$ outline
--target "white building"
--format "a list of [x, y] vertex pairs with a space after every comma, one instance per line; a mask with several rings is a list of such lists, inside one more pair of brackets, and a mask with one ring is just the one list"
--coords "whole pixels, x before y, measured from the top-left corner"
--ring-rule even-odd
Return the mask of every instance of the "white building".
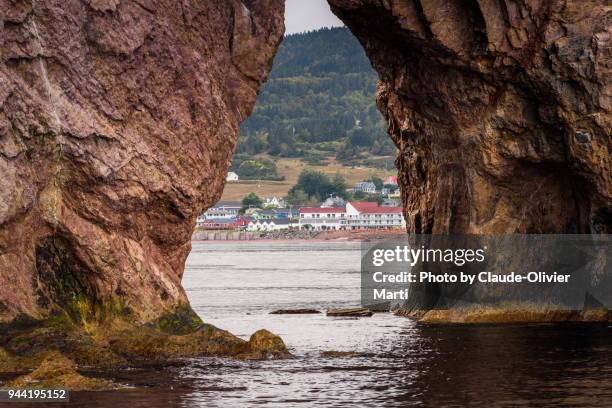
[[239, 179], [239, 177], [237, 173], [233, 172], [229, 171], [231, 172], [228, 172], [226, 177], [226, 181], [238, 181]]
[[406, 224], [403, 215], [402, 207], [380, 206], [375, 202], [348, 202], [346, 208], [346, 219], [348, 228], [353, 229], [375, 229], [398, 228], [405, 228]]
[[250, 221], [247, 227], [247, 231], [275, 231], [293, 228], [299, 228], [299, 223], [297, 220], [285, 219], [262, 219]]
[[366, 193], [375, 193], [376, 191], [376, 187], [374, 183], [372, 182], [359, 182], [355, 184], [354, 183], [353, 190], [355, 192], [360, 191]]
[[281, 197], [272, 196], [274, 197], [266, 197], [264, 201], [264, 207], [266, 207], [285, 208], [286, 204], [284, 199]]
[[237, 201], [220, 201], [214, 206], [208, 209], [205, 213], [201, 214], [198, 218], [198, 223], [200, 220], [213, 219], [231, 219], [236, 217], [239, 213], [242, 207], [241, 202]]
[[300, 229], [304, 228], [318, 230], [335, 230], [344, 229], [347, 227], [346, 218], [346, 213], [345, 208], [331, 208], [309, 207], [304, 207], [299, 209], [299, 227]]
[[335, 196], [333, 197], [329, 197], [322, 203], [320, 207], [322, 208], [343, 207], [346, 205], [346, 201], [343, 198]]
[[399, 199], [401, 198], [401, 196], [399, 188], [392, 192], [387, 195], [388, 198]]

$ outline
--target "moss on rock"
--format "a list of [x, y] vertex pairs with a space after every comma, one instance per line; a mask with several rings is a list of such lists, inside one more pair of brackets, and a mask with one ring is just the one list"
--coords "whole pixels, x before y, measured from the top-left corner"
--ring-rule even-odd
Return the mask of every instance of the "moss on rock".
[[113, 382], [107, 380], [87, 377], [80, 374], [76, 371], [76, 364], [71, 360], [57, 352], [52, 352], [47, 355], [38, 368], [28, 374], [23, 375], [7, 383], [5, 387], [12, 388], [66, 388], [72, 391], [105, 389], [114, 388]]
[[261, 329], [254, 333], [247, 344], [248, 346], [248, 351], [239, 357], [247, 359], [287, 358], [287, 357], [291, 356], [287, 349], [285, 344], [281, 338], [265, 329]]
[[57, 351], [69, 357], [78, 364], [103, 368], [113, 367], [128, 364], [124, 358], [114, 353], [102, 339], [94, 337], [92, 332], [85, 330], [83, 326], [76, 324], [65, 314], [58, 314], [29, 326], [8, 326], [0, 337], [0, 343], [8, 354], [19, 360], [19, 366], [26, 368], [31, 368], [33, 364], [40, 364], [40, 356], [50, 351]]
[[109, 383], [81, 376], [76, 370], [77, 365], [105, 369], [146, 364], [167, 364], [186, 357], [221, 356], [242, 359], [284, 358], [291, 356], [281, 338], [265, 330], [258, 331], [247, 341], [209, 324], [204, 324], [187, 305], [181, 310], [163, 316], [151, 324], [136, 326], [123, 319], [115, 319], [103, 325], [84, 324], [75, 321], [66, 313], [59, 313], [45, 320], [27, 320], [27, 324], [22, 321], [15, 325], [5, 324], [0, 332], [0, 372], [20, 374], [34, 369], [30, 374], [23, 375], [10, 384], [19, 387], [31, 387], [33, 383], [38, 387], [62, 387], [72, 389], [96, 389], [108, 387]]
[[153, 322], [148, 325], [162, 332], [170, 334], [180, 335], [195, 332], [203, 323], [199, 317], [192, 309], [189, 304], [184, 304], [186, 305], [179, 306], [174, 312], [165, 314]]
[[476, 308], [474, 309], [437, 309], [425, 311], [417, 310], [408, 311], [404, 310], [398, 310], [395, 314], [415, 319], [422, 323], [433, 324], [501, 324], [536, 323], [545, 323], [556, 322], [560, 323], [601, 322], [612, 322], [612, 312], [605, 309], [573, 310], [549, 310], [532, 308], [516, 309], [494, 309]]
[[110, 347], [116, 353], [123, 355], [132, 360], [147, 359], [164, 360], [183, 357], [210, 356], [212, 355], [233, 357], [241, 359], [260, 359], [289, 357], [290, 355], [282, 339], [266, 330], [261, 330], [253, 334], [248, 342], [224, 330], [219, 329], [209, 324], [202, 324], [195, 332], [184, 335], [177, 335], [165, 333], [148, 327], [135, 330], [126, 330], [113, 336], [109, 340]]

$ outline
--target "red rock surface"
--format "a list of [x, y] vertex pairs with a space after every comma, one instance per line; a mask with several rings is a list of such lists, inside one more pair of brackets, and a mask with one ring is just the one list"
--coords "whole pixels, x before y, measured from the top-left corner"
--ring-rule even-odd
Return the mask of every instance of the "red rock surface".
[[188, 303], [180, 283], [196, 215], [219, 199], [240, 123], [250, 113], [260, 86], [265, 79], [284, 29], [282, 0], [223, 0], [215, 1], [119, 0], [0, 0], [0, 321], [8, 321], [22, 314], [41, 319], [55, 309], [64, 309], [85, 319], [102, 319], [117, 313], [137, 323], [147, 322]]
[[362, 43], [381, 79], [377, 96], [379, 107], [388, 120], [390, 134], [400, 150], [397, 160], [405, 212], [409, 232], [424, 233], [468, 232], [473, 233], [567, 233], [612, 232], [612, 219], [611, 50], [610, 3], [602, 0], [461, 0], [329, 0], [333, 12], [342, 19]]

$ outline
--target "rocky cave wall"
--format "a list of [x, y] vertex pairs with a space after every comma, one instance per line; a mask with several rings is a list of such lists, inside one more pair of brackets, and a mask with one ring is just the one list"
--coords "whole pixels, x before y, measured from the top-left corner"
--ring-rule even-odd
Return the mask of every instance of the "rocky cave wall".
[[608, 1], [600, 0], [329, 0], [332, 10], [358, 37], [380, 77], [377, 102], [389, 123], [389, 132], [399, 150], [397, 165], [409, 233], [612, 233], [612, 168], [610, 35], [612, 10]]
[[135, 323], [144, 323], [188, 304], [180, 283], [197, 214], [220, 198], [240, 122], [249, 115], [284, 32], [282, 0], [225, 0], [213, 1], [121, 0], [0, 0], [0, 323], [23, 315], [40, 319], [58, 309], [86, 322], [120, 315]]

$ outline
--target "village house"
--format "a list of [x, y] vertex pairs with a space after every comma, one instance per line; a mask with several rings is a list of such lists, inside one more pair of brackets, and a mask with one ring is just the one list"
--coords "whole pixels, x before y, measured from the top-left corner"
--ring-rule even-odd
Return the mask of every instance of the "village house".
[[402, 207], [379, 206], [376, 202], [348, 202], [346, 208], [347, 226], [351, 229], [377, 229], [400, 228], [405, 228], [406, 224], [403, 215]]
[[265, 197], [263, 206], [269, 208], [273, 207], [276, 208], [284, 208], [286, 205], [285, 200], [281, 197], [271, 196], [273, 197]]
[[233, 172], [229, 171], [231, 172], [228, 172], [226, 177], [226, 181], [231, 182], [239, 181], [239, 177], [237, 173]]
[[241, 218], [229, 219], [221, 218], [223, 219], [210, 219], [198, 220], [197, 225], [200, 228], [208, 230], [243, 230], [247, 228], [249, 220], [242, 217]]
[[292, 218], [298, 218], [298, 210], [294, 209], [282, 209], [257, 209], [252, 212], [252, 217], [256, 219], [271, 219]]
[[345, 208], [331, 208], [309, 207], [304, 207], [299, 209], [299, 229], [328, 230], [334, 230], [345, 229], [347, 225], [346, 222], [346, 215]]
[[297, 219], [299, 216], [299, 210], [296, 208], [279, 208], [274, 210], [276, 214], [276, 218], [286, 218]]
[[400, 205], [400, 201], [399, 199], [391, 198], [385, 198], [380, 205], [383, 207], [399, 207]]
[[396, 186], [398, 185], [397, 176], [389, 176], [383, 180], [383, 184]]
[[387, 194], [387, 197], [391, 199], [398, 199], [398, 201], [401, 197], [400, 190], [399, 188], [394, 191]]
[[295, 228], [299, 228], [299, 223], [297, 220], [293, 220], [286, 218], [279, 219], [264, 219], [254, 220], [250, 221], [246, 227], [247, 231], [275, 231], [288, 229]]
[[369, 193], [371, 194], [376, 193], [376, 187], [374, 183], [372, 182], [367, 181], [364, 181], [354, 184], [353, 189], [354, 192], [360, 192]]
[[346, 205], [346, 201], [342, 198], [337, 196], [332, 196], [334, 197], [328, 197], [319, 207], [323, 208], [344, 207]]
[[205, 213], [201, 214], [198, 218], [198, 222], [208, 219], [232, 219], [238, 216], [242, 206], [240, 201], [219, 201], [216, 205], [208, 209]]

